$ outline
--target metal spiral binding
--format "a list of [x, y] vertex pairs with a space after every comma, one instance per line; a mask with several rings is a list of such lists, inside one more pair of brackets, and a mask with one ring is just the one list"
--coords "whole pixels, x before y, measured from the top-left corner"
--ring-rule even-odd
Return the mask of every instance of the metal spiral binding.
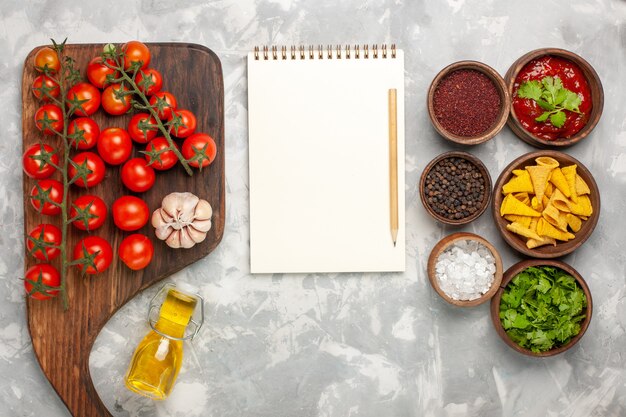
[[260, 46], [254, 46], [254, 60], [279, 60], [332, 59], [379, 59], [396, 58], [396, 44], [391, 44], [388, 48], [388, 44], [376, 45], [378, 44], [368, 45], [369, 44], [349, 46], [348, 44], [343, 47], [338, 44], [334, 46], [329, 44], [325, 46], [320, 44], [316, 46], [314, 45], [293, 45], [289, 46], [289, 52], [287, 46], [280, 46], [280, 53], [277, 45], [258, 47]]

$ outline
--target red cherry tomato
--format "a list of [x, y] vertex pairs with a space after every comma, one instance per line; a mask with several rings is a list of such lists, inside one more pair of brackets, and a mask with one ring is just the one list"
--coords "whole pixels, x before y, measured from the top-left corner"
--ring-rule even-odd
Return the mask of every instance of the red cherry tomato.
[[60, 275], [56, 268], [48, 264], [38, 264], [29, 268], [26, 272], [24, 282], [25, 291], [31, 298], [35, 299], [42, 300], [54, 297], [58, 295], [59, 291], [58, 289], [52, 289], [47, 287], [59, 287], [61, 283]]
[[123, 59], [124, 69], [127, 70], [136, 63], [141, 69], [145, 68], [149, 65], [151, 56], [149, 50], [147, 46], [141, 42], [137, 41], [131, 41], [122, 45], [122, 50], [124, 54]]
[[98, 137], [100, 133], [100, 129], [95, 120], [89, 117], [79, 117], [70, 122], [68, 129], [68, 135], [76, 135], [71, 139], [72, 145], [75, 149], [86, 150], [92, 148], [96, 145]]
[[[58, 181], [50, 179], [45, 179], [36, 182], [35, 186], [30, 191], [30, 197], [32, 206], [41, 214], [54, 216], [61, 212], [61, 207], [51, 203], [61, 204], [63, 200], [63, 185]], [[43, 199], [46, 193], [51, 202], [47, 202]], [[41, 190], [43, 194], [40, 194], [40, 188]]]
[[[107, 76], [111, 75], [114, 79], [117, 75], [115, 70], [105, 65], [102, 57], [95, 57], [88, 63], [87, 70], [87, 77], [92, 85], [98, 88], [103, 89], [107, 83]], [[114, 67], [115, 62], [110, 59], [107, 59], [106, 63]]]
[[[67, 100], [88, 100], [81, 104], [75, 109], [73, 114], [79, 116], [87, 116], [91, 115], [97, 111], [100, 105], [101, 99], [101, 93], [97, 88], [90, 84], [85, 82], [80, 82], [71, 87], [67, 94]], [[67, 102], [68, 109], [71, 109], [71, 103]]]
[[140, 270], [146, 267], [151, 261], [153, 256], [154, 250], [153, 244], [147, 236], [140, 234], [132, 234], [123, 239], [120, 245], [118, 252], [119, 257], [131, 270]]
[[55, 73], [59, 71], [61, 66], [57, 53], [52, 48], [48, 47], [42, 47], [36, 54], [34, 60], [35, 69], [39, 72], [44, 72], [44, 69], [47, 69], [49, 73]]
[[44, 179], [49, 177], [57, 170], [54, 166], [40, 158], [48, 157], [52, 164], [58, 165], [59, 161], [58, 155], [52, 147], [46, 144], [39, 143], [32, 145], [24, 152], [22, 160], [24, 172], [31, 178], [40, 179]]
[[189, 136], [195, 132], [196, 126], [196, 117], [191, 111], [182, 109], [182, 110], [175, 109], [167, 121], [172, 121], [175, 115], [179, 116], [183, 124], [177, 128], [175, 127], [171, 127], [171, 133], [175, 136], [179, 138], [185, 138]]
[[[146, 147], [145, 158], [149, 165], [156, 170], [167, 170], [173, 167], [178, 161], [176, 154], [171, 150], [169, 149], [169, 145], [167, 141], [164, 137], [156, 137], [150, 141]], [[176, 144], [173, 145], [178, 148]]]
[[134, 231], [139, 229], [145, 225], [148, 221], [149, 213], [149, 209], [146, 203], [140, 198], [133, 196], [122, 196], [113, 203], [112, 210], [113, 219], [116, 226], [123, 231]]
[[[60, 253], [59, 247], [62, 241], [62, 234], [59, 228], [51, 224], [40, 224], [30, 231], [26, 244], [29, 254], [33, 255], [36, 259], [43, 261], [50, 261], [56, 258]], [[48, 246], [53, 245], [57, 247]]]
[[105, 162], [111, 165], [119, 165], [126, 161], [130, 156], [132, 152], [132, 141], [127, 131], [121, 128], [107, 128], [101, 132], [98, 141], [97, 148], [100, 155]]
[[122, 181], [125, 186], [132, 191], [137, 192], [144, 192], [151, 188], [154, 184], [156, 175], [154, 169], [148, 165], [147, 161], [143, 158], [132, 158], [123, 165], [121, 172]]
[[176, 98], [170, 93], [161, 91], [156, 93], [151, 97], [149, 102], [152, 107], [157, 111], [159, 119], [164, 120], [168, 120], [171, 116], [172, 110], [176, 109], [177, 105]]
[[150, 96], [161, 90], [162, 85], [162, 78], [161, 73], [157, 70], [153, 68], [147, 68], [139, 71], [136, 76], [136, 82], [139, 89], [147, 95]]
[[103, 272], [110, 266], [113, 256], [113, 252], [109, 243], [103, 238], [96, 236], [89, 236], [79, 241], [74, 248], [73, 255], [74, 262], [75, 261], [82, 259], [89, 262], [75, 265], [84, 273], [89, 274], [95, 274]]
[[212, 137], [207, 134], [201, 133], [197, 133], [185, 139], [182, 148], [182, 153], [184, 158], [187, 159], [189, 165], [193, 167], [204, 167], [210, 165], [215, 159], [217, 151], [215, 142]]
[[[130, 121], [127, 129], [132, 139], [138, 143], [145, 144], [155, 137], [157, 133], [156, 120], [147, 113], [138, 113], [133, 116]], [[145, 133], [142, 129], [145, 128]]]
[[70, 209], [70, 218], [76, 218], [80, 214], [81, 217], [76, 219], [71, 223], [78, 229], [92, 231], [97, 229], [103, 225], [106, 219], [107, 213], [107, 206], [101, 198], [93, 195], [83, 195], [74, 200]]
[[[40, 75], [33, 80], [32, 87], [32, 91], [36, 98], [45, 101], [49, 101], [52, 99], [50, 97], [54, 98], [58, 97], [60, 93], [60, 89], [58, 83], [51, 78], [45, 75]], [[47, 91], [48, 95], [43, 94], [44, 87]]]
[[128, 91], [127, 87], [120, 84], [112, 84], [103, 91], [101, 99], [103, 108], [108, 114], [115, 115], [121, 115], [127, 112], [131, 107], [131, 94], [123, 94]]
[[[34, 117], [37, 128], [45, 134], [50, 135], [57, 133], [62, 133], [64, 125], [63, 113], [60, 107], [53, 104], [45, 104], [36, 111]], [[46, 125], [46, 120], [48, 121], [48, 125]]]
[[68, 172], [70, 179], [74, 178], [79, 171], [74, 164], [83, 167], [86, 167], [90, 172], [86, 173], [86, 183], [84, 178], [79, 178], [74, 182], [77, 186], [85, 188], [92, 187], [100, 183], [104, 179], [105, 173], [105, 165], [101, 158], [96, 154], [92, 152], [81, 152], [70, 159], [75, 163], [70, 165]]

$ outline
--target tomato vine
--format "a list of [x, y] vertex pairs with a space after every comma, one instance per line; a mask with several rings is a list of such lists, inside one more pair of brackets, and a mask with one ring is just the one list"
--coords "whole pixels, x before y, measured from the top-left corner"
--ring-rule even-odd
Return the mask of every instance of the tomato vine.
[[[168, 151], [173, 152], [181, 163], [188, 175], [192, 176], [193, 172], [187, 160], [181, 153], [172, 138], [170, 132], [184, 126], [181, 116], [174, 114], [172, 119], [164, 123], [159, 117], [159, 112], [163, 111], [163, 106], [167, 105], [163, 99], [157, 98], [156, 104], [152, 105], [145, 93], [153, 83], [151, 77], [143, 77], [139, 84], [136, 80], [137, 75], [141, 69], [141, 62], [133, 62], [127, 71], [124, 67], [124, 52], [112, 45], [107, 45], [102, 54], [102, 60], [103, 64], [115, 72], [106, 76], [108, 84], [122, 83], [129, 87], [127, 91], [118, 92], [118, 94], [137, 96], [141, 99], [141, 103], [133, 98], [132, 104], [134, 108], [149, 112], [156, 124], [140, 122], [139, 128], [146, 135], [147, 131], [157, 128], [166, 140], [169, 146], [159, 151], [161, 153]], [[121, 74], [117, 78], [113, 74]]]
[[[60, 131], [55, 128], [59, 121], [51, 118], [44, 111], [43, 118], [35, 120], [42, 132], [48, 132], [60, 138], [62, 149], [59, 164], [52, 164], [61, 174], [62, 180], [62, 198], [60, 203], [53, 201], [50, 197], [50, 193], [45, 191], [37, 184], [38, 193], [37, 197], [40, 201], [41, 206], [48, 203], [61, 209], [61, 243], [57, 246], [45, 242], [43, 236], [35, 237], [30, 239], [35, 247], [59, 248], [61, 263], [60, 282], [58, 289], [61, 295], [65, 311], [69, 308], [69, 299], [67, 291], [67, 278], [69, 267], [76, 265], [89, 265], [93, 263], [91, 254], [70, 262], [68, 255], [67, 247], [68, 227], [74, 221], [82, 221], [85, 214], [80, 212], [74, 217], [70, 218], [68, 205], [69, 191], [70, 185], [86, 174], [80, 169], [71, 179], [68, 173], [71, 162], [70, 155], [70, 150], [73, 145], [84, 140], [84, 131], [80, 130], [72, 134], [68, 134], [70, 119], [86, 100], [81, 100], [75, 97], [67, 99], [67, 91], [74, 85], [81, 80], [80, 73], [74, 66], [75, 62], [73, 58], [63, 54], [67, 38], [61, 44], [52, 40], [52, 48], [57, 55], [60, 65], [58, 73], [52, 69], [45, 67], [40, 69], [46, 77], [50, 78], [58, 85], [59, 91], [58, 96], [54, 95], [49, 87], [44, 84], [34, 88], [35, 92], [57, 106], [61, 111], [63, 119], [62, 129]], [[34, 289], [38, 288], [35, 284]]]

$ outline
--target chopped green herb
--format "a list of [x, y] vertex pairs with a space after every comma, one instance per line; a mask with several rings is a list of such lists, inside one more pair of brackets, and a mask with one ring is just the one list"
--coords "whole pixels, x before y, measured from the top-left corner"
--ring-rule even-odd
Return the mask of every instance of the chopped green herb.
[[546, 122], [548, 119], [555, 127], [559, 128], [563, 126], [566, 120], [566, 115], [564, 110], [580, 113], [579, 108], [582, 101], [578, 94], [563, 87], [561, 79], [557, 77], [546, 76], [541, 81], [537, 80], [527, 81], [521, 84], [517, 92], [518, 97], [534, 100], [544, 111], [541, 115], [534, 119], [539, 122]]
[[546, 266], [528, 268], [516, 275], [507, 286], [501, 298], [500, 307], [500, 320], [508, 336], [517, 344], [536, 353], [546, 351], [564, 345], [580, 332], [581, 328], [580, 324], [586, 316], [584, 310], [588, 304], [585, 294], [572, 276], [559, 268]]

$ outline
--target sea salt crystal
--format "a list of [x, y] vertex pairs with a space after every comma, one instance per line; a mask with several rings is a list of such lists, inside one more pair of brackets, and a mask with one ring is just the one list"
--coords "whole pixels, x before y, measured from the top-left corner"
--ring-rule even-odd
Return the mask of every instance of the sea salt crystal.
[[442, 291], [452, 299], [469, 301], [479, 298], [489, 290], [494, 280], [495, 272], [495, 258], [489, 249], [481, 243], [469, 239], [459, 241], [449, 247], [439, 255], [435, 268], [437, 281]]

